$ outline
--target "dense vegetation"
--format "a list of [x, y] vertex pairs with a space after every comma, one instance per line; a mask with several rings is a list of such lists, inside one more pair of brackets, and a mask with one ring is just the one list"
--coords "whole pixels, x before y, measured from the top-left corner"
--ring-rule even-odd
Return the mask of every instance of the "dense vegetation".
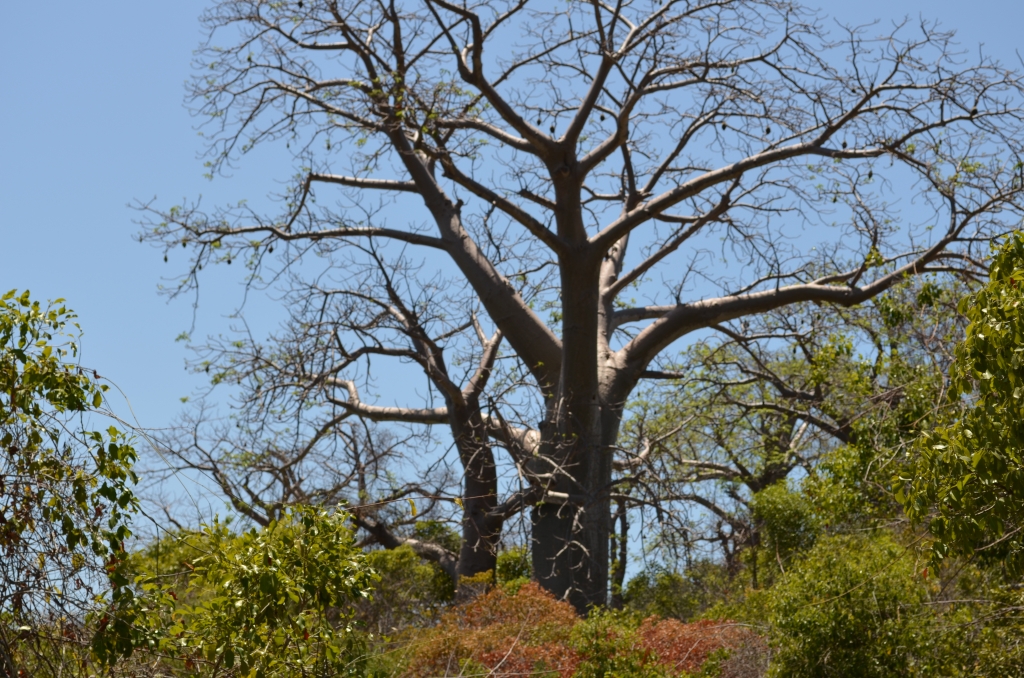
[[[669, 519], [645, 526], [644, 567], [625, 581], [606, 607], [583, 617], [533, 582], [528, 552], [511, 544], [499, 555], [497, 570], [476, 579], [475, 595], [458, 597], [446, 572], [405, 545], [394, 549], [360, 548], [344, 508], [296, 506], [265, 526], [236, 530], [235, 520], [168, 532], [151, 541], [130, 540], [131, 520], [138, 520], [132, 443], [121, 431], [91, 432], [80, 424], [103, 415], [103, 386], [74, 366], [73, 314], [10, 292], [2, 302], [4, 465], [0, 650], [6, 675], [243, 676], [336, 676], [552, 675], [567, 676], [1024, 676], [1024, 624], [1020, 559], [1020, 438], [1015, 438], [1020, 384], [1020, 281], [1024, 279], [1024, 237], [1014, 235], [994, 257], [988, 283], [965, 295], [962, 287], [907, 283], [868, 308], [853, 311], [827, 338], [816, 338], [830, 360], [794, 360], [789, 345], [759, 359], [760, 366], [820, 392], [833, 421], [850, 421], [847, 439], [826, 438], [790, 472], [751, 492], [750, 481], [779, 460], [777, 406], [746, 417], [727, 414], [751, 385], [733, 381], [708, 390], [694, 380], [695, 395], [679, 401], [653, 391], [635, 405], [629, 428], [655, 438], [647, 482], [674, 483], [680, 491], [705, 492], [719, 503], [680, 533]], [[750, 473], [697, 478], [682, 460], [707, 435], [718, 435], [724, 460]], [[438, 540], [458, 538], [445, 524], [419, 521], [417, 533]], [[735, 345], [696, 347], [706, 365], [709, 350], [738, 362]], [[866, 331], [885, 353], [869, 356], [853, 332]], [[683, 431], [672, 423], [699, 415], [708, 420]], [[950, 312], [957, 301], [969, 325]]]

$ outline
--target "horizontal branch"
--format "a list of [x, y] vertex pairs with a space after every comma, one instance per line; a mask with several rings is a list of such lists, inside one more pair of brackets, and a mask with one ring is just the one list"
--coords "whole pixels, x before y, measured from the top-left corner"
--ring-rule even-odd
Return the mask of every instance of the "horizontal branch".
[[631, 458], [625, 459], [613, 459], [613, 468], [620, 471], [632, 469], [640, 466], [647, 460], [653, 447], [658, 444], [676, 434], [694, 418], [691, 416], [681, 424], [652, 440], [645, 438], [643, 440], [643, 446], [640, 452]]
[[733, 295], [686, 304], [667, 306], [653, 306], [621, 310], [612, 315], [615, 325], [646, 319], [657, 319], [638, 334], [618, 352], [622, 364], [629, 365], [637, 379], [658, 353], [678, 338], [694, 330], [718, 325], [743, 316], [761, 313], [801, 302], [827, 303], [850, 307], [877, 296], [908, 276], [921, 274], [929, 271], [928, 264], [944, 257], [946, 248], [955, 241], [972, 220], [981, 213], [981, 209], [966, 213], [958, 223], [954, 221], [945, 235], [931, 246], [903, 265], [865, 285], [823, 284], [823, 279], [839, 282], [852, 279], [859, 269], [806, 283], [790, 285], [769, 290]]
[[544, 496], [543, 489], [537, 486], [532, 486], [527, 489], [517, 492], [504, 502], [494, 507], [487, 512], [488, 519], [504, 521], [507, 520], [538, 501]]
[[661, 380], [678, 380], [687, 378], [689, 376], [682, 372], [675, 371], [653, 370], [645, 370], [641, 373], [640, 377], [644, 379]]
[[787, 415], [800, 419], [831, 435], [844, 444], [851, 442], [849, 427], [841, 424], [834, 424], [809, 412], [788, 407], [771, 402], [764, 401], [758, 402], [745, 402], [732, 400], [731, 403], [747, 410], [765, 410]]
[[459, 119], [442, 119], [432, 122], [437, 127], [443, 129], [469, 129], [479, 131], [492, 137], [505, 145], [527, 153], [535, 154], [536, 150], [527, 140], [513, 135], [498, 127], [478, 119], [466, 118]]
[[392, 407], [369, 405], [360, 400], [354, 381], [339, 379], [330, 379], [325, 381], [326, 384], [346, 389], [349, 397], [345, 400], [331, 396], [327, 398], [328, 402], [344, 409], [354, 415], [377, 422], [386, 421], [425, 424], [444, 424], [448, 422], [448, 408], [418, 408]]
[[673, 459], [673, 463], [698, 469], [711, 470], [716, 472], [715, 478], [732, 479], [739, 477], [749, 477], [750, 475], [746, 469], [738, 469], [728, 465], [708, 461], [704, 461], [692, 459]]
[[416, 184], [410, 181], [387, 180], [381, 179], [371, 179], [330, 174], [310, 173], [309, 180], [314, 182], [331, 183], [361, 189], [396, 191], [416, 193], [420, 192]]
[[302, 241], [314, 241], [332, 238], [359, 237], [380, 237], [447, 251], [447, 244], [440, 238], [390, 228], [364, 227], [321, 229], [314, 231], [292, 231], [289, 227], [276, 224], [272, 225], [201, 227], [179, 224], [186, 230], [192, 233], [194, 237], [213, 236], [217, 239], [233, 236], [266, 234], [285, 242]]

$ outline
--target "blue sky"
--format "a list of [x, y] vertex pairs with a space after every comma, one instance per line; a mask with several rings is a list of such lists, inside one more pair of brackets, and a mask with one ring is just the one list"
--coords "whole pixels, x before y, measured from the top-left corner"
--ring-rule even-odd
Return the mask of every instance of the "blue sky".
[[[292, 173], [287, 157], [273, 149], [253, 152], [232, 176], [210, 182], [202, 177], [201, 143], [182, 101], [192, 51], [202, 37], [197, 17], [208, 3], [200, 0], [74, 2], [58, 1], [9, 3], [4, 10], [5, 35], [0, 44], [0, 244], [0, 290], [29, 288], [38, 299], [65, 297], [78, 314], [86, 333], [83, 362], [115, 382], [129, 397], [140, 423], [146, 427], [165, 427], [181, 408], [180, 398], [201, 384], [198, 377], [184, 372], [185, 346], [173, 339], [193, 323], [191, 302], [181, 299], [169, 303], [156, 292], [162, 276], [173, 272], [157, 251], [133, 241], [138, 215], [128, 204], [155, 198], [164, 206], [202, 195], [206, 205], [247, 198], [259, 199]], [[957, 29], [964, 48], [986, 43], [986, 51], [1009, 64], [1021, 64], [1015, 52], [1024, 20], [1024, 2], [1013, 0], [910, 2], [902, 0], [818, 3], [825, 12], [845, 21], [890, 20], [906, 15], [940, 19], [947, 27]], [[195, 321], [198, 336], [227, 329], [227, 316], [241, 299], [238, 271], [229, 269], [208, 275]]]

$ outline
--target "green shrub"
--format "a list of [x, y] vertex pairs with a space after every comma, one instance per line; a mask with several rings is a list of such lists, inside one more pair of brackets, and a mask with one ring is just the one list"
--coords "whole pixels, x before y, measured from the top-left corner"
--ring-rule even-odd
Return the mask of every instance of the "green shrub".
[[762, 547], [768, 553], [769, 561], [777, 564], [788, 562], [791, 556], [812, 546], [819, 533], [819, 523], [814, 509], [805, 493], [793, 490], [787, 482], [780, 482], [766, 488], [754, 495], [751, 502], [751, 513], [758, 528]]
[[698, 561], [682, 572], [659, 568], [649, 568], [640, 572], [627, 583], [624, 595], [625, 608], [643, 617], [655, 616], [687, 621], [700, 616], [703, 612], [721, 601], [733, 586], [723, 564], [709, 561]]
[[189, 676], [243, 676], [255, 678], [287, 677], [301, 675], [363, 675], [367, 638], [354, 628], [354, 602], [370, 595], [375, 576], [361, 551], [354, 546], [345, 513], [298, 506], [263, 529], [233, 535], [219, 522], [198, 533], [184, 534], [178, 544], [179, 552], [197, 551], [195, 557], [182, 563], [189, 572], [184, 589], [179, 571], [167, 579], [153, 572], [138, 577], [144, 596], [134, 618], [137, 625], [148, 626], [148, 635], [157, 640], [149, 647], [163, 657], [181, 663]]
[[367, 565], [378, 574], [379, 580], [373, 585], [373, 595], [356, 601], [357, 618], [369, 630], [380, 636], [391, 635], [411, 626], [428, 626], [434, 623], [441, 613], [454, 598], [454, 586], [450, 577], [436, 564], [423, 561], [409, 546], [403, 546], [393, 550], [374, 550], [366, 554]]
[[577, 678], [608, 678], [629, 676], [639, 678], [659, 678], [667, 675], [663, 667], [657, 663], [657, 656], [654, 651], [644, 646], [637, 618], [631, 614], [610, 610], [595, 610], [588, 618], [577, 623], [572, 631], [571, 644], [581, 658], [577, 671], [573, 675]]
[[789, 676], [862, 678], [905, 675], [921, 641], [915, 615], [927, 594], [919, 573], [915, 572], [913, 556], [886, 533], [870, 535], [848, 535], [823, 538], [790, 568], [768, 594], [772, 639], [776, 649], [771, 676]]
[[498, 553], [495, 575], [495, 582], [498, 586], [511, 587], [509, 592], [514, 592], [532, 578], [532, 566], [531, 555], [527, 547], [515, 547]]

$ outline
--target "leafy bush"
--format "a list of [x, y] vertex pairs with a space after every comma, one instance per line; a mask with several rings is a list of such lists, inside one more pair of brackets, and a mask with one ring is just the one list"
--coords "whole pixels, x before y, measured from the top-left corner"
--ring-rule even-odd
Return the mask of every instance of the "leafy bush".
[[927, 593], [907, 551], [885, 532], [873, 535], [835, 536], [820, 539], [813, 548], [794, 564], [768, 593], [772, 639], [776, 650], [771, 667], [773, 676], [789, 676], [862, 678], [905, 675], [920, 641], [914, 616]]
[[434, 623], [441, 613], [454, 598], [454, 586], [450, 577], [436, 564], [425, 562], [406, 545], [396, 549], [371, 551], [366, 554], [366, 563], [380, 577], [373, 587], [373, 595], [356, 601], [357, 619], [368, 629], [381, 636], [393, 634], [412, 626], [428, 626]]
[[920, 438], [914, 463], [894, 480], [897, 498], [914, 521], [927, 521], [936, 538], [933, 549], [937, 560], [952, 555], [972, 555], [989, 541], [984, 554], [1000, 560], [1016, 575], [1024, 574], [1024, 540], [1020, 536], [1024, 523], [1024, 421], [1020, 403], [1024, 390], [1024, 353], [1021, 346], [1024, 333], [1024, 232], [1011, 234], [994, 258], [989, 271], [989, 282], [976, 293], [962, 299], [958, 310], [970, 320], [964, 341], [957, 345], [950, 373], [950, 400], [968, 405], [962, 416], [947, 427], [937, 427]]
[[77, 357], [79, 328], [73, 315], [59, 299], [48, 307], [12, 291], [0, 297], [0, 607], [0, 674], [38, 673], [43, 668], [72, 676], [85, 671], [83, 646], [90, 642], [102, 657], [115, 657], [126, 647], [128, 628], [120, 610], [133, 602], [126, 562], [125, 542], [130, 536], [129, 522], [138, 504], [133, 492], [135, 452], [128, 434], [111, 425], [104, 431], [89, 430], [89, 424], [103, 416], [104, 394], [108, 387], [72, 361]]
[[654, 616], [688, 621], [695, 618], [720, 601], [734, 585], [722, 563], [703, 560], [694, 563], [682, 573], [661, 568], [649, 568], [640, 572], [627, 583], [624, 594], [625, 608], [642, 617]]
[[786, 563], [793, 554], [806, 550], [812, 546], [819, 532], [817, 516], [806, 494], [793, 490], [788, 483], [782, 482], [767, 487], [753, 496], [751, 503], [752, 515], [758, 527], [762, 546], [769, 552], [770, 560], [779, 563]]
[[496, 563], [495, 580], [499, 586], [507, 586], [518, 587], [529, 581], [533, 575], [531, 555], [527, 547], [516, 547], [505, 550], [498, 554]]
[[657, 655], [650, 648], [646, 647], [640, 634], [636, 617], [628, 614], [610, 610], [595, 610], [587, 619], [579, 621], [572, 631], [571, 645], [580, 655], [579, 667], [573, 675], [579, 678], [610, 678], [620, 676], [635, 676], [639, 678], [659, 678], [666, 675], [664, 667], [659, 664]]
[[136, 624], [148, 625], [148, 637], [157, 639], [152, 649], [181, 661], [189, 675], [266, 677], [362, 675], [366, 659], [366, 638], [353, 627], [354, 602], [369, 596], [374, 578], [363, 553], [354, 546], [345, 514], [321, 509], [296, 507], [264, 528], [233, 536], [220, 522], [204, 529], [198, 541], [195, 534], [185, 536], [202, 554], [183, 564], [190, 572], [186, 589], [176, 591], [173, 584], [152, 573], [138, 579], [147, 603], [137, 610]]

